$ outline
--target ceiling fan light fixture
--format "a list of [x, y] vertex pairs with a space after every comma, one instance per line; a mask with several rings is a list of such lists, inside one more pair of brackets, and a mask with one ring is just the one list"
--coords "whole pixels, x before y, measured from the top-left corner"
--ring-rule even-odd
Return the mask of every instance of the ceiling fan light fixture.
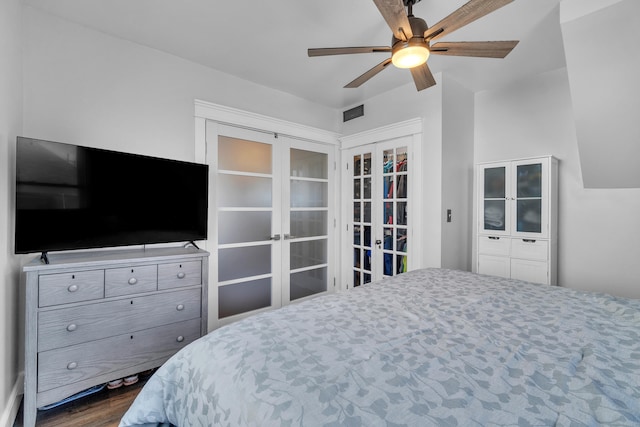
[[393, 46], [392, 55], [392, 61], [393, 65], [399, 68], [413, 68], [421, 65], [425, 63], [429, 57], [430, 53], [427, 43], [422, 39], [411, 39], [407, 42], [399, 41]]

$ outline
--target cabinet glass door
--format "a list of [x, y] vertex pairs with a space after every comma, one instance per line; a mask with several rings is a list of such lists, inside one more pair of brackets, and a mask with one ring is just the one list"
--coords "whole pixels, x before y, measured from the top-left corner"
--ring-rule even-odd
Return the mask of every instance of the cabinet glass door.
[[516, 206], [515, 231], [519, 233], [542, 233], [542, 163], [534, 163], [532, 164], [515, 164], [516, 184]]
[[481, 226], [483, 230], [498, 234], [505, 234], [509, 232], [507, 223], [509, 206], [508, 203], [508, 169], [506, 165], [484, 167], [481, 171], [480, 177], [482, 181], [481, 186], [483, 196], [481, 202], [482, 202], [481, 213], [482, 217]]
[[291, 230], [283, 236], [289, 253], [283, 257], [289, 261], [289, 265], [284, 267], [284, 271], [289, 271], [289, 283], [283, 290], [283, 301], [292, 301], [327, 291], [329, 280], [329, 264], [328, 260], [330, 191], [329, 181], [329, 152], [319, 144], [312, 151], [307, 143], [304, 147], [292, 147], [289, 151], [289, 160], [282, 163], [289, 165], [289, 191], [284, 193], [289, 196], [289, 224], [284, 225], [283, 230]]

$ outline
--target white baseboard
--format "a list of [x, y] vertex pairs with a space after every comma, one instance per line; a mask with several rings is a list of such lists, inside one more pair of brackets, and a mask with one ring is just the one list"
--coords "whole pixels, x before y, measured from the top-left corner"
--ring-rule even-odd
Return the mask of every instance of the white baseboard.
[[24, 372], [21, 372], [14, 384], [3, 411], [0, 415], [0, 427], [13, 427], [21, 402], [24, 391]]

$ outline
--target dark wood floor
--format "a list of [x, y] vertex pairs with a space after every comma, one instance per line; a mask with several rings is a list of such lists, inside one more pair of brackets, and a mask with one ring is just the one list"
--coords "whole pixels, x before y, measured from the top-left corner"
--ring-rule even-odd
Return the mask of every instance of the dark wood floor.
[[[130, 386], [123, 386], [114, 390], [105, 389], [97, 393], [46, 411], [38, 411], [37, 422], [37, 427], [88, 427], [117, 427], [121, 418], [129, 407], [144, 385], [144, 381], [140, 381]], [[23, 427], [22, 406], [13, 427]]]

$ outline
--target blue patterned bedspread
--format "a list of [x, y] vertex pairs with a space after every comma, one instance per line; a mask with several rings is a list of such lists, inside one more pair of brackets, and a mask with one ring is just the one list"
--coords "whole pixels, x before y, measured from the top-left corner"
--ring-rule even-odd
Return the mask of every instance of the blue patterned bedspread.
[[155, 425], [166, 422], [178, 426], [548, 426], [640, 426], [640, 301], [448, 270], [428, 269], [408, 273], [343, 293], [326, 296], [258, 315], [219, 329], [184, 348], [157, 371], [125, 415], [120, 426]]

